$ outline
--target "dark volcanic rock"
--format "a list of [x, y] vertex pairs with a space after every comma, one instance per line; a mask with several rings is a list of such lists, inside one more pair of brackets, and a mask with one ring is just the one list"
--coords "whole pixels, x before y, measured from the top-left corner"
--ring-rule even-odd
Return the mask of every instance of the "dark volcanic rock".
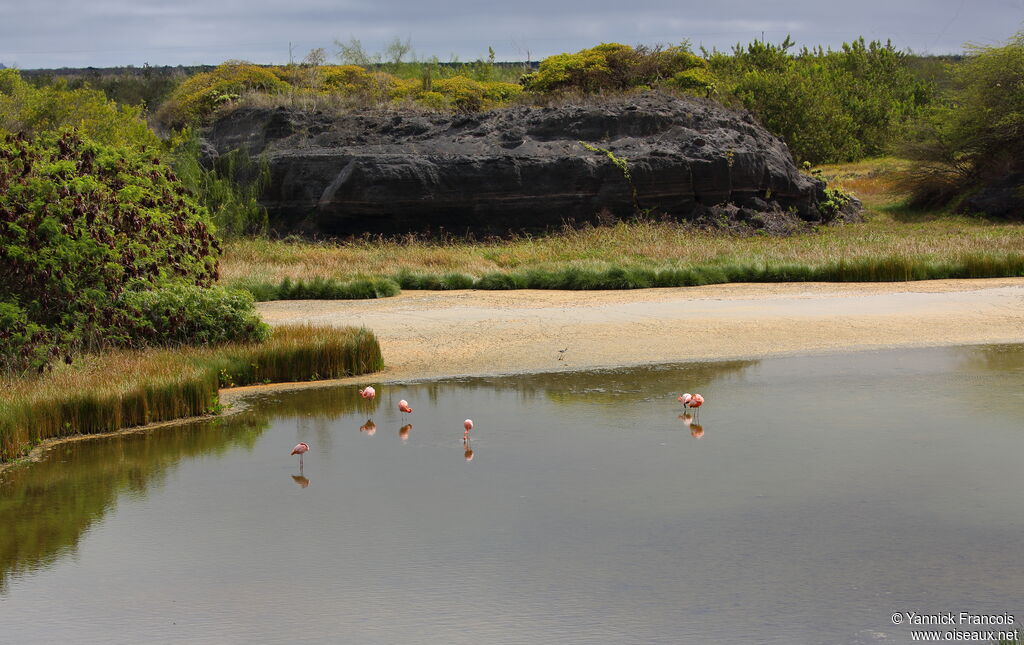
[[[492, 234], [557, 227], [567, 221], [596, 221], [601, 216], [629, 217], [639, 210], [680, 220], [719, 220], [737, 215], [743, 222], [776, 221], [783, 215], [796, 223], [834, 220], [819, 209], [825, 183], [798, 172], [785, 144], [757, 124], [750, 114], [731, 111], [711, 101], [653, 94], [551, 108], [516, 107], [479, 114], [457, 115], [404, 111], [335, 115], [278, 109], [239, 109], [220, 118], [204, 135], [220, 154], [244, 146], [253, 154], [265, 154], [271, 167], [271, 186], [264, 199], [275, 230], [334, 235], [420, 231]], [[587, 149], [581, 142], [608, 150], [628, 164], [633, 186], [606, 154]]]

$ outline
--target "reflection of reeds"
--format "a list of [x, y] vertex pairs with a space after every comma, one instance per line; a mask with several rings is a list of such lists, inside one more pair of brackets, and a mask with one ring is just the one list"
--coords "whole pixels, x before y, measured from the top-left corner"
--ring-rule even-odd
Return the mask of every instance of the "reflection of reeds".
[[107, 512], [123, 490], [142, 495], [153, 485], [161, 482], [165, 473], [183, 458], [198, 455], [219, 454], [233, 447], [250, 448], [268, 425], [267, 421], [251, 415], [215, 420], [217, 431], [211, 432], [208, 424], [188, 425], [169, 431], [114, 437], [105, 441], [58, 448], [60, 455], [29, 468], [16, 469], [4, 474], [3, 491], [0, 500], [0, 593], [11, 575], [33, 570], [76, 548], [80, 536]]
[[187, 348], [138, 351], [115, 351], [85, 358], [71, 366], [62, 366], [38, 378], [0, 380], [0, 462], [25, 453], [41, 440], [69, 435], [101, 433], [148, 423], [214, 412], [218, 409], [218, 388], [260, 383], [332, 378], [374, 372], [384, 367], [379, 346], [373, 334], [365, 329], [306, 326], [277, 327], [271, 339], [261, 344], [240, 344], [209, 348]]

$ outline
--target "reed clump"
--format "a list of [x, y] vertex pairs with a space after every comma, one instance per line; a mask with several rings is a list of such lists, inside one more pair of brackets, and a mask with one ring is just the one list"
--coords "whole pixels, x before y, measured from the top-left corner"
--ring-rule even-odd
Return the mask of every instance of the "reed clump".
[[85, 357], [71, 365], [61, 365], [38, 377], [26, 378], [0, 377], [0, 462], [25, 454], [43, 440], [71, 435], [101, 433], [144, 424], [219, 412], [218, 388], [262, 383], [336, 378], [378, 371], [384, 367], [379, 345], [373, 333], [365, 329], [320, 327], [304, 325], [277, 327], [269, 340], [260, 343], [223, 345], [218, 347], [110, 351]]

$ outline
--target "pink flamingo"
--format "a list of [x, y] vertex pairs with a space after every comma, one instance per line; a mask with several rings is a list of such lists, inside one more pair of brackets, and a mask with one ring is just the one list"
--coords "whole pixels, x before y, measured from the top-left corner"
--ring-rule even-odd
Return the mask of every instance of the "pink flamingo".
[[309, 445], [304, 442], [300, 442], [300, 443], [296, 445], [290, 455], [294, 455], [298, 454], [300, 457], [300, 470], [302, 467], [303, 459], [303, 455], [310, 450]]
[[363, 398], [372, 400], [376, 395], [375, 389], [371, 385], [359, 390], [359, 393]]
[[688, 405], [692, 408], [698, 408], [702, 406], [705, 401], [704, 396], [694, 393]]
[[464, 422], [464, 426], [465, 430], [464, 435], [464, 444], [468, 439], [469, 432], [473, 429], [473, 421], [470, 419], [466, 419]]
[[683, 404], [684, 408], [689, 407], [693, 397], [693, 395], [689, 393], [685, 393], [677, 398], [678, 401]]
[[408, 413], [412, 413], [412, 409], [409, 405], [407, 401], [403, 399], [404, 400], [400, 400], [398, 405], [399, 409], [403, 414]]

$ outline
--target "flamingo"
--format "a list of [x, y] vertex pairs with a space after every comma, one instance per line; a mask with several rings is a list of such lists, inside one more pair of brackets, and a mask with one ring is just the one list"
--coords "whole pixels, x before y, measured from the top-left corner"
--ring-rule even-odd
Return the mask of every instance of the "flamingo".
[[705, 400], [703, 396], [699, 394], [695, 393], [689, 403], [690, 408], [699, 408], [703, 404]]
[[294, 455], [298, 454], [300, 457], [300, 470], [302, 467], [303, 459], [303, 455], [311, 449], [308, 444], [304, 442], [301, 442], [296, 445], [290, 455]]
[[371, 385], [359, 390], [359, 393], [363, 398], [372, 400], [376, 395], [375, 389]]
[[464, 422], [464, 427], [467, 433], [471, 430], [473, 429], [474, 425], [472, 420], [467, 418]]
[[407, 401], [403, 399], [404, 400], [400, 400], [398, 405], [399, 409], [403, 414], [408, 413], [412, 413], [412, 409], [409, 405]]
[[684, 393], [683, 395], [679, 396], [677, 400], [682, 403], [684, 408], [686, 408], [690, 406], [693, 396], [692, 394], [688, 393]]

